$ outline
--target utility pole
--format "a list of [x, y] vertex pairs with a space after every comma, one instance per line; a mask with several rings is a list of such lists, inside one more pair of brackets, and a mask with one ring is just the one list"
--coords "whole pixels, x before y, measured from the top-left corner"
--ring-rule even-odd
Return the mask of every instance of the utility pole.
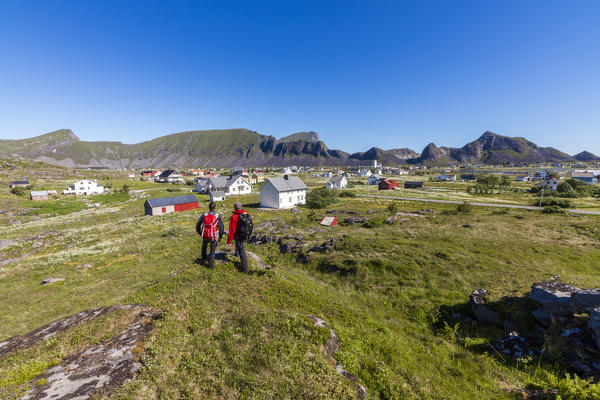
[[540, 201], [539, 205], [540, 209], [542, 207], [542, 203], [544, 190], [544, 186], [542, 186], [541, 193]]

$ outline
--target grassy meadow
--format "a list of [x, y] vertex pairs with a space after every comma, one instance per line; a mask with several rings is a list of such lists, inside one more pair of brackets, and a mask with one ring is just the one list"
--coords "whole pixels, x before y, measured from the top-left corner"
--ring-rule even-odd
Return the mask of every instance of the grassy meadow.
[[[328, 210], [275, 211], [258, 209], [259, 194], [228, 198], [218, 209], [228, 219], [234, 201], [240, 200], [254, 217], [255, 232], [268, 234], [265, 222], [282, 227], [277, 236], [301, 237], [308, 262], [300, 262], [295, 254], [282, 254], [277, 243], [246, 245], [273, 268], [264, 270], [251, 260], [251, 275], [238, 273], [238, 261], [232, 254], [210, 271], [200, 263], [200, 239], [193, 227], [207, 207], [207, 196], [197, 195], [201, 209], [161, 216], [144, 216], [143, 203], [147, 197], [168, 197], [173, 186], [127, 179], [116, 172], [97, 171], [98, 179], [106, 176], [115, 190], [128, 184], [133, 191], [83, 198], [59, 196], [40, 205], [9, 193], [5, 185], [0, 188], [1, 207], [13, 215], [0, 214], [0, 296], [0, 340], [29, 331], [60, 318], [92, 307], [139, 302], [162, 310], [163, 316], [139, 353], [142, 368], [137, 378], [104, 398], [113, 399], [356, 399], [356, 388], [337, 372], [323, 350], [330, 331], [315, 327], [307, 315], [319, 316], [338, 332], [341, 347], [334, 357], [366, 387], [369, 399], [514, 399], [522, 388], [543, 389], [565, 386], [565, 370], [550, 348], [540, 356], [516, 362], [501, 356], [490, 345], [506, 331], [476, 324], [469, 319], [468, 297], [473, 289], [484, 288], [490, 292], [489, 300], [503, 316], [509, 312], [524, 327], [532, 327], [531, 304], [525, 298], [533, 283], [558, 275], [563, 281], [584, 288], [597, 287], [600, 262], [600, 217], [480, 208], [458, 214], [455, 206], [414, 202], [394, 201], [399, 211], [410, 213], [423, 209], [430, 210], [405, 216], [394, 224], [384, 224], [390, 202], [382, 199], [344, 198], [327, 209], [341, 222], [335, 227], [322, 227], [318, 223]], [[0, 399], [18, 398], [41, 372], [89, 344], [97, 343], [115, 334], [131, 317], [125, 310], [86, 323], [28, 349], [0, 358]], [[42, 165], [24, 164], [35, 186], [60, 189], [86, 173]], [[345, 218], [359, 216], [376, 222], [369, 226], [343, 224]], [[334, 248], [319, 253], [306, 250], [333, 237]], [[507, 295], [519, 299], [509, 309], [500, 300]], [[51, 285], [41, 285], [42, 278], [65, 278]], [[307, 178], [310, 187], [322, 186], [323, 179]], [[17, 172], [3, 170], [0, 180], [12, 178]], [[218, 250], [233, 250], [222, 241]], [[365, 186], [353, 188], [358, 193], [368, 191]], [[162, 279], [179, 270], [177, 276]], [[548, 333], [548, 344], [555, 339]]]

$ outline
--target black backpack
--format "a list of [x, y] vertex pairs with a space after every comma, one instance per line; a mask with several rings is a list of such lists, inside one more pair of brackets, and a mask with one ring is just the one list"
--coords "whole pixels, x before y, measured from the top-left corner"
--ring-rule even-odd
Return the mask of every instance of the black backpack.
[[236, 232], [236, 239], [243, 241], [248, 239], [252, 235], [253, 229], [253, 223], [250, 214], [246, 213], [238, 215], [238, 224]]

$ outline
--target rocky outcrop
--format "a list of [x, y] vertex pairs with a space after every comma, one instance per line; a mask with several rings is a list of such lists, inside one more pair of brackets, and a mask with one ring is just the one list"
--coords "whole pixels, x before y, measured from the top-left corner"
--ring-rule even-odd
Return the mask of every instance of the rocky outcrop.
[[365, 387], [360, 384], [356, 376], [348, 371], [336, 360], [332, 357], [339, 348], [340, 343], [336, 331], [332, 328], [322, 319], [318, 317], [310, 315], [306, 315], [309, 319], [313, 320], [316, 327], [326, 327], [330, 332], [330, 336], [327, 343], [325, 345], [325, 352], [327, 356], [333, 358], [335, 362], [336, 364], [336, 371], [340, 374], [344, 376], [356, 386], [359, 399], [367, 399], [367, 392]]
[[91, 309], [66, 317], [60, 319], [39, 328], [25, 335], [20, 335], [12, 337], [0, 343], [0, 357], [14, 351], [30, 347], [66, 330], [79, 325], [85, 322], [106, 314], [120, 308], [129, 308], [134, 306], [113, 306], [109, 307], [103, 307]]
[[574, 310], [582, 312], [588, 312], [592, 308], [597, 307], [600, 303], [600, 289], [586, 289], [584, 290], [580, 290], [573, 293], [570, 299], [571, 306]]
[[486, 303], [486, 297], [488, 294], [487, 290], [483, 289], [477, 289], [472, 292], [469, 298], [472, 311], [476, 319], [479, 323], [497, 326], [502, 326], [499, 314], [491, 309]]
[[568, 284], [558, 281], [546, 281], [533, 284], [530, 298], [541, 307], [533, 313], [534, 317], [544, 326], [548, 327], [552, 320], [556, 319], [562, 322], [572, 317], [571, 295], [580, 291], [580, 289]]
[[99, 344], [63, 359], [61, 363], [49, 369], [42, 375], [35, 378], [37, 382], [42, 381], [46, 383], [31, 385], [32, 389], [25, 393], [21, 400], [34, 400], [50, 398], [54, 400], [62, 400], [73, 399], [84, 400], [101, 393], [105, 394], [115, 388], [122, 386], [125, 382], [135, 376], [141, 365], [137, 360], [133, 350], [143, 342], [153, 329], [152, 320], [158, 313], [149, 309], [141, 308], [126, 330]]

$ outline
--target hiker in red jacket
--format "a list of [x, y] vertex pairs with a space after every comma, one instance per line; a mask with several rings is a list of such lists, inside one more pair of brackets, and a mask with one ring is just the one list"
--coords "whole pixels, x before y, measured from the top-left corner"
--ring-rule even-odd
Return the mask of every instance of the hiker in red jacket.
[[241, 203], [237, 202], [234, 205], [234, 209], [233, 214], [230, 219], [228, 237], [228, 244], [231, 244], [232, 240], [235, 240], [235, 247], [237, 255], [239, 255], [243, 272], [248, 273], [249, 271], [248, 262], [245, 250], [244, 243], [251, 235], [253, 227], [251, 215], [242, 209]]
[[224, 224], [221, 215], [215, 211], [216, 206], [215, 202], [209, 202], [209, 211], [203, 214], [198, 221], [196, 227], [197, 232], [202, 236], [202, 258], [205, 263], [207, 260], [207, 247], [210, 243], [210, 255], [208, 258], [208, 266], [210, 269], [214, 268], [214, 262], [216, 247], [224, 232]]

